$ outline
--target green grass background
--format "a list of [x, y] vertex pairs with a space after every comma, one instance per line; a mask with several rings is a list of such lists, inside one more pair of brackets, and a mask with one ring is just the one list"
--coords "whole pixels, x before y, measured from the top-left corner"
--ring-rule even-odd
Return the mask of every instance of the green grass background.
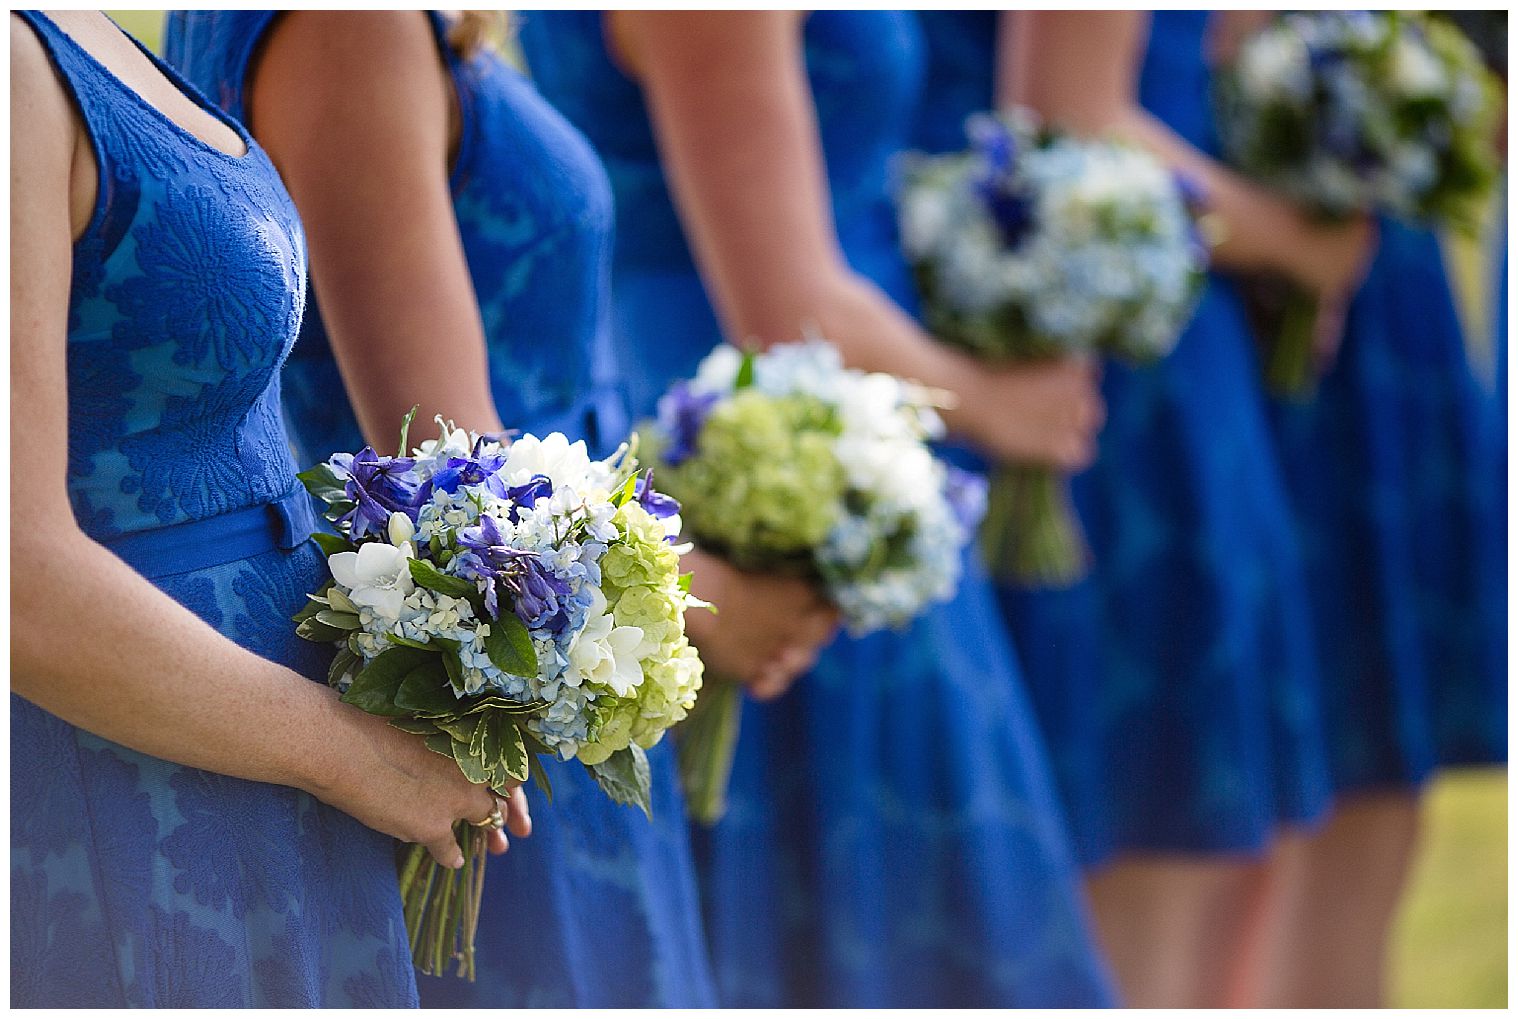
[[[1477, 770], [1449, 775], [1433, 784], [1428, 797], [1424, 842], [1396, 929], [1392, 963], [1391, 1004], [1403, 1007], [1505, 1007], [1507, 1003], [1507, 784], [1505, 771]], [[110, 11], [115, 20], [155, 50], [160, 47], [162, 11]]]

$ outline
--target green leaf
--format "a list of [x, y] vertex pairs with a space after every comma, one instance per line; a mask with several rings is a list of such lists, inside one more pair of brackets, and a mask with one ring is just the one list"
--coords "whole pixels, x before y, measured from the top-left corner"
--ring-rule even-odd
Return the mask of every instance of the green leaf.
[[328, 643], [345, 641], [348, 631], [331, 626], [313, 617], [302, 621], [296, 628], [297, 636], [307, 640], [319, 643]]
[[335, 610], [359, 615], [360, 609], [334, 582], [329, 584], [323, 589], [328, 605]]
[[314, 617], [321, 611], [329, 607], [328, 600], [320, 595], [307, 594], [308, 602], [297, 614], [292, 617], [292, 621], [298, 624]]
[[486, 652], [491, 662], [499, 669], [508, 674], [529, 677], [536, 676], [538, 667], [535, 649], [528, 628], [513, 614], [505, 611], [500, 618], [490, 623], [489, 632], [484, 641]]
[[530, 776], [529, 763], [531, 757], [526, 748], [523, 729], [509, 716], [496, 716], [491, 720], [494, 727], [493, 734], [500, 761], [512, 781], [518, 783], [526, 781]]
[[318, 612], [315, 617], [317, 621], [330, 627], [343, 631], [348, 631], [357, 629], [361, 626], [359, 617], [353, 613], [337, 611], [330, 609], [325, 609]]
[[456, 701], [450, 689], [446, 673], [439, 658], [429, 654], [425, 661], [407, 673], [398, 688], [394, 700], [396, 706], [416, 714], [433, 716], [451, 713], [456, 707]]
[[461, 771], [469, 782], [476, 784], [486, 784], [489, 780], [488, 770], [480, 759], [472, 754], [468, 743], [455, 740], [451, 740], [451, 752]]
[[434, 752], [446, 757], [453, 757], [453, 741], [447, 733], [437, 732], [426, 737], [424, 741], [426, 747]]
[[469, 715], [485, 711], [496, 711], [511, 715], [532, 714], [548, 706], [546, 701], [517, 702], [493, 695], [488, 695], [469, 703], [460, 714]]
[[324, 516], [329, 522], [336, 523], [345, 516], [356, 508], [356, 504], [346, 498], [328, 503], [328, 509]]
[[651, 818], [651, 786], [650, 771], [646, 755], [641, 747], [632, 745], [611, 755], [606, 761], [587, 767], [605, 793], [615, 802], [639, 807]]
[[336, 687], [342, 679], [361, 659], [346, 646], [342, 646], [337, 652], [329, 669], [328, 680], [330, 686]]
[[636, 490], [636, 485], [638, 474], [635, 472], [626, 479], [619, 491], [613, 495], [611, 501], [614, 506], [620, 507], [633, 498]]
[[479, 716], [469, 741], [469, 751], [471, 755], [483, 761], [493, 760], [493, 756], [486, 753], [487, 732], [491, 729], [492, 716], [487, 713]]
[[734, 383], [734, 391], [747, 388], [753, 385], [755, 376], [755, 355], [753, 351], [745, 350]]
[[346, 551], [355, 551], [355, 546], [346, 538], [323, 531], [316, 531], [310, 537], [322, 550], [325, 555], [329, 556]]
[[436, 650], [430, 643], [412, 639], [388, 630], [385, 634], [385, 639], [393, 644], [432, 652]]
[[547, 803], [552, 804], [553, 798], [553, 791], [548, 771], [536, 754], [528, 753], [527, 758], [530, 778], [542, 793]]
[[415, 582], [425, 588], [451, 597], [468, 599], [478, 594], [475, 584], [462, 578], [446, 575], [430, 563], [424, 560], [412, 558], [408, 562], [411, 575]]
[[518, 726], [517, 730], [522, 737], [527, 755], [530, 777], [543, 793], [547, 802], [551, 803], [553, 798], [552, 787], [548, 770], [542, 762], [541, 757], [555, 758], [554, 753], [523, 726]]
[[396, 718], [388, 722], [391, 726], [399, 730], [413, 735], [428, 736], [439, 734], [439, 729], [432, 720], [409, 718]]
[[375, 657], [355, 678], [342, 700], [373, 714], [392, 716], [407, 714], [406, 710], [397, 706], [396, 699], [400, 687], [409, 674], [431, 657], [427, 652], [405, 647], [392, 647]]
[[465, 687], [464, 667], [457, 649], [453, 648], [443, 648], [441, 655], [448, 679], [455, 691], [463, 692]]
[[408, 440], [409, 428], [418, 410], [418, 405], [414, 405], [403, 418], [401, 425], [399, 447], [397, 457], [406, 457], [408, 453]]
[[345, 484], [339, 477], [330, 463], [324, 461], [296, 475], [309, 493], [318, 499], [330, 505], [346, 495]]
[[685, 573], [678, 576], [678, 585], [680, 590], [686, 594], [690, 593], [694, 574], [692, 573]]

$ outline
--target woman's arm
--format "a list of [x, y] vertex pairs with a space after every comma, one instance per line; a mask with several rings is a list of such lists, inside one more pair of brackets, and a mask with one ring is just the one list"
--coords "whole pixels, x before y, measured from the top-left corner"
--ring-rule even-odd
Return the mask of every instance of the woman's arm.
[[[389, 438], [400, 415], [415, 402], [477, 430], [501, 429], [487, 385], [485, 340], [447, 184], [449, 84], [427, 21], [415, 12], [303, 12], [284, 15], [275, 26], [252, 81], [253, 129], [284, 175], [307, 227], [318, 299], [349, 393], [370, 440]], [[798, 580], [741, 584], [725, 562], [697, 555], [695, 593], [721, 607], [721, 617], [699, 612], [690, 618], [691, 635], [716, 672], [748, 682], [762, 682], [782, 660], [807, 662], [832, 630], [835, 614]]]
[[273, 25], [250, 77], [251, 128], [280, 171], [307, 227], [313, 287], [329, 339], [362, 431], [371, 442], [389, 442], [402, 416], [415, 404], [422, 423], [440, 414], [478, 432], [502, 428], [490, 390], [484, 332], [454, 214], [449, 179], [450, 122], [456, 119], [451, 85], [426, 17], [418, 11], [304, 11], [282, 14]]
[[616, 12], [607, 15], [611, 44], [643, 89], [673, 196], [725, 334], [734, 339], [771, 343], [797, 339], [811, 326], [837, 344], [849, 364], [912, 378], [955, 394], [957, 405], [945, 415], [951, 427], [998, 458], [1080, 467], [1089, 461], [1100, 408], [1091, 366], [1069, 361], [1018, 369], [992, 369], [930, 339], [909, 315], [848, 266], [838, 246], [812, 100], [803, 62], [800, 18], [793, 12]]
[[1373, 232], [1365, 217], [1337, 227], [1314, 222], [1296, 205], [1251, 182], [1195, 149], [1137, 103], [1135, 84], [1147, 39], [1149, 15], [1145, 12], [1017, 11], [1001, 19], [998, 101], [1029, 106], [1048, 121], [1080, 134], [1114, 133], [1146, 146], [1165, 162], [1197, 180], [1207, 194], [1210, 210], [1220, 217], [1225, 229], [1213, 256], [1220, 265], [1237, 270], [1274, 270], [1327, 298], [1342, 296], [1357, 286], [1369, 254]]
[[302, 788], [387, 833], [426, 844], [445, 864], [463, 862], [449, 829], [456, 817], [481, 817], [492, 808], [489, 793], [466, 782], [454, 766], [380, 720], [339, 702], [329, 689], [237, 646], [133, 571], [76, 527], [66, 488], [68, 419], [65, 357], [72, 237], [82, 222], [69, 209], [82, 167], [75, 156], [83, 130], [40, 45], [28, 28], [12, 18], [12, 151], [28, 154], [11, 162], [12, 435], [12, 453], [12, 690], [76, 726], [147, 754], [232, 776]]

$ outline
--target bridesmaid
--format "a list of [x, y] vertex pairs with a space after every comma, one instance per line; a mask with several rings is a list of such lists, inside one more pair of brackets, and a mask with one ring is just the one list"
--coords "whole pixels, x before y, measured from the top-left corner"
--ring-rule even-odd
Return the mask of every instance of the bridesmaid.
[[24, 1007], [413, 1006], [417, 1000], [395, 875], [393, 836], [426, 843], [442, 864], [463, 863], [450, 826], [489, 815], [497, 801], [416, 740], [339, 701], [324, 682], [329, 656], [295, 636], [289, 619], [326, 575], [320, 550], [304, 538], [315, 526], [280, 427], [278, 370], [296, 334], [304, 303], [305, 244], [295, 211], [267, 157], [246, 134], [98, 12], [22, 12], [11, 21], [12, 418], [27, 431], [12, 447], [12, 577], [19, 584], [13, 614], [11, 729], [11, 1004]]
[[[311, 232], [314, 289], [321, 302], [286, 369], [288, 410], [308, 458], [388, 438], [412, 403], [485, 432], [510, 424], [541, 435], [554, 429], [589, 438], [593, 452], [608, 453], [627, 434], [628, 420], [605, 319], [613, 206], [604, 171], [587, 144], [487, 42], [493, 18], [474, 12], [451, 22], [435, 12], [229, 12], [171, 14], [168, 51], [231, 109], [244, 114], [285, 175]], [[654, 774], [654, 819], [610, 802], [579, 766], [555, 769], [555, 802], [538, 816], [534, 837], [488, 870], [478, 980], [422, 979], [424, 1005], [701, 1007], [713, 997], [686, 832], [669, 743], [649, 752]], [[691, 631], [710, 667], [779, 689], [808, 662], [831, 628], [830, 614], [800, 582], [741, 577], [713, 559], [697, 565], [699, 593], [723, 605], [723, 614], [692, 613]]]
[[[1294, 828], [1322, 818], [1329, 796], [1312, 638], [1302, 567], [1242, 309], [1227, 281], [1214, 274], [1172, 357], [1148, 370], [1108, 366], [1102, 387], [1110, 412], [1096, 464], [1075, 480], [1074, 495], [1093, 550], [1092, 575], [1070, 591], [1003, 591], [1002, 605], [1027, 658], [1035, 700], [1060, 776], [1103, 937], [1130, 1005], [1219, 1006], [1236, 993], [1263, 930], [1262, 902], [1272, 849]], [[941, 44], [944, 59], [975, 55], [958, 75], [978, 83], [979, 106], [999, 99], [1031, 106], [1046, 120], [1073, 132], [1123, 134], [1151, 149], [1201, 185], [1226, 230], [1215, 256], [1220, 268], [1271, 268], [1314, 290], [1331, 313], [1353, 285], [1368, 231], [1362, 222], [1337, 230], [1314, 227], [1299, 212], [1224, 171], [1216, 162], [1206, 50], [1209, 19], [1205, 12], [1116, 13], [1017, 13], [993, 26], [985, 15], [939, 15], [935, 38], [999, 32], [1000, 69], [985, 66], [993, 48]], [[945, 109], [931, 121], [959, 121], [968, 108]]]
[[1274, 421], [1306, 550], [1312, 609], [1319, 629], [1332, 779], [1340, 805], [1327, 826], [1289, 855], [1287, 879], [1292, 893], [1279, 912], [1261, 992], [1267, 1007], [1378, 1007], [1384, 1000], [1390, 934], [1416, 849], [1422, 788], [1436, 767], [1506, 761], [1506, 570], [1505, 458], [1498, 456], [1506, 426], [1495, 395], [1484, 392], [1470, 363], [1439, 240], [1431, 230], [1388, 220], [1380, 225], [1380, 250], [1350, 311], [1343, 343], [1310, 400], [1278, 402]]
[[[606, 160], [625, 220], [614, 259], [617, 338], [637, 354], [629, 382], [635, 412], [650, 413], [658, 395], [725, 336], [769, 343], [799, 338], [809, 325], [840, 344], [852, 364], [898, 371], [957, 392], [964, 406], [950, 415], [955, 428], [998, 453], [1072, 464], [1085, 457], [1098, 413], [1089, 371], [1069, 366], [1030, 375], [984, 370], [927, 338], [910, 318], [911, 280], [898, 251], [886, 181], [887, 158], [902, 145], [921, 80], [921, 38], [912, 12], [710, 13], [538, 12], [525, 17], [521, 39], [540, 86], [587, 132]], [[959, 595], [901, 632], [834, 642], [815, 671], [774, 705], [747, 705], [727, 818], [697, 840], [708, 929], [723, 1004], [731, 1006], [1082, 1006], [1111, 1001], [1094, 954], [1060, 816], [989, 587], [969, 559]]]

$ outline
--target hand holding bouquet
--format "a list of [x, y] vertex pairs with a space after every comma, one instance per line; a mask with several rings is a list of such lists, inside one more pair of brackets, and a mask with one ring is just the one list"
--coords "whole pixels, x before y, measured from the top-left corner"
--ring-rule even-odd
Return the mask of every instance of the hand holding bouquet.
[[[703, 666], [683, 633], [689, 578], [679, 574], [679, 504], [655, 491], [625, 448], [607, 461], [590, 460], [583, 442], [570, 443], [561, 433], [506, 442], [444, 426], [440, 438], [423, 442], [412, 456], [381, 456], [371, 448], [335, 456], [300, 476], [340, 532], [313, 536], [328, 554], [333, 578], [296, 618], [302, 638], [339, 644], [329, 677], [345, 702], [382, 717], [455, 761], [468, 780], [498, 789], [532, 779], [552, 795], [540, 755], [580, 761], [612, 799], [649, 809], [649, 772], [644, 752], [694, 706]], [[462, 821], [455, 827], [467, 862], [459, 872], [441, 868], [421, 846], [411, 846], [401, 869], [401, 891], [414, 959], [423, 973], [438, 974], [456, 957], [461, 975], [473, 978], [473, 946], [486, 860], [483, 831]]]
[[[1323, 11], [1287, 13], [1244, 43], [1235, 60], [1218, 75], [1216, 88], [1217, 120], [1227, 158], [1247, 174], [1302, 203], [1317, 217], [1329, 221], [1379, 210], [1410, 219], [1469, 225], [1497, 176], [1493, 146], [1497, 91], [1474, 46], [1453, 26], [1413, 12]], [[1258, 316], [1279, 333], [1270, 350], [1266, 377], [1274, 390], [1287, 395], [1304, 393], [1311, 385], [1309, 330], [1316, 310], [1313, 296], [1297, 292], [1274, 298], [1277, 309]]]
[[[1108, 355], [1144, 364], [1168, 355], [1194, 309], [1208, 258], [1184, 184], [1144, 151], [1114, 142], [1075, 139], [1039, 130], [1026, 112], [1014, 111], [1000, 116], [976, 115], [968, 120], [969, 151], [942, 157], [913, 156], [905, 162], [899, 214], [903, 246], [918, 278], [928, 328], [942, 339], [989, 361], [1022, 361], [1078, 355]], [[1063, 586], [1083, 573], [1084, 544], [1059, 479], [1048, 469], [1020, 466], [1000, 469], [994, 478], [986, 537], [988, 556], [1001, 575], [1028, 585]]]
[[[846, 369], [833, 346], [815, 341], [780, 345], [760, 354], [744, 354], [729, 346], [718, 347], [701, 364], [694, 380], [677, 383], [660, 401], [657, 423], [647, 428], [661, 486], [685, 505], [684, 530], [702, 549], [723, 556], [741, 569], [803, 576], [816, 582], [854, 634], [907, 623], [930, 603], [950, 598], [958, 582], [961, 553], [981, 512], [983, 496], [974, 480], [940, 463], [925, 442], [942, 430], [937, 417], [912, 387], [891, 376]], [[693, 815], [708, 824], [720, 818], [737, 731], [739, 696], [733, 683], [711, 684], [679, 732], [680, 763]]]

